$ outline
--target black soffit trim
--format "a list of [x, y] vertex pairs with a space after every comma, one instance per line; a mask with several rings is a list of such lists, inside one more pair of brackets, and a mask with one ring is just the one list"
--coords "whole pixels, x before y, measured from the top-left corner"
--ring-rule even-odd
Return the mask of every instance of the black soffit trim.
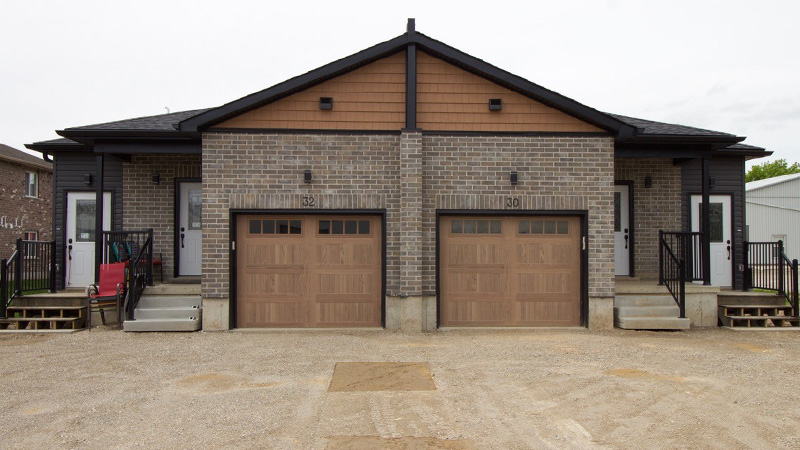
[[616, 134], [620, 138], [629, 138], [636, 135], [637, 128], [590, 107], [510, 73], [413, 30], [402, 35], [273, 86], [182, 121], [178, 127], [180, 131], [192, 133], [214, 125], [227, 119], [264, 105], [337, 76], [351, 71], [377, 60], [414, 46], [461, 68], [510, 89]]

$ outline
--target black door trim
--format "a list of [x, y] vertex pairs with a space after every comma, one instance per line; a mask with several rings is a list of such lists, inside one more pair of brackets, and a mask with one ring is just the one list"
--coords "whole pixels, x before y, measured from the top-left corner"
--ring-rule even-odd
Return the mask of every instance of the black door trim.
[[[588, 256], [591, 245], [591, 241], [588, 231], [588, 210], [489, 210], [437, 209], [435, 221], [435, 250], [436, 310], [436, 328], [440, 327], [441, 296], [440, 287], [440, 216], [505, 216], [509, 217], [520, 216], [578, 216], [581, 220], [581, 265], [580, 269], [581, 287], [581, 310], [580, 327], [588, 327], [589, 323], [588, 296]], [[583, 248], [583, 242], [587, 244]]]
[[355, 210], [343, 209], [229, 209], [229, 315], [229, 329], [236, 329], [236, 288], [237, 282], [236, 251], [233, 244], [236, 240], [237, 228], [236, 224], [239, 216], [256, 215], [267, 215], [271, 214], [280, 215], [359, 215], [380, 216], [382, 229], [381, 244], [381, 327], [386, 328], [387, 251], [387, 232], [386, 228], [387, 214], [386, 209], [361, 209]]

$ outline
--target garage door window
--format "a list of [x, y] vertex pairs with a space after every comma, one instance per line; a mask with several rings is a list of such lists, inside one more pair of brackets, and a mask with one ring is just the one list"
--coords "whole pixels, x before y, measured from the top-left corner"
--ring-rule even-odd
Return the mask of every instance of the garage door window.
[[274, 234], [280, 234], [285, 235], [290, 234], [297, 235], [302, 233], [302, 226], [300, 220], [266, 220], [254, 219], [249, 221], [249, 234], [265, 234], [269, 235]]
[[502, 234], [502, 225], [501, 220], [487, 219], [467, 219], [465, 220], [453, 220], [451, 226], [451, 233], [456, 234]]
[[344, 234], [349, 235], [370, 235], [370, 221], [364, 220], [319, 220], [319, 235], [327, 235], [331, 234], [338, 235]]
[[532, 234], [536, 235], [547, 234], [560, 234], [564, 235], [569, 234], [569, 222], [565, 220], [519, 220], [519, 234]]

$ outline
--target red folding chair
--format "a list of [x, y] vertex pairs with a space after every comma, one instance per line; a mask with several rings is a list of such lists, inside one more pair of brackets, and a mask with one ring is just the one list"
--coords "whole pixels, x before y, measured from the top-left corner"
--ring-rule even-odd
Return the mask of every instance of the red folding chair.
[[114, 263], [112, 264], [102, 264], [100, 268], [100, 279], [98, 285], [90, 285], [87, 290], [87, 295], [89, 306], [87, 321], [87, 327], [91, 329], [91, 313], [96, 310], [100, 313], [102, 324], [105, 325], [105, 320], [104, 313], [106, 309], [116, 309], [119, 323], [121, 323], [121, 316], [122, 304], [125, 294], [125, 263]]

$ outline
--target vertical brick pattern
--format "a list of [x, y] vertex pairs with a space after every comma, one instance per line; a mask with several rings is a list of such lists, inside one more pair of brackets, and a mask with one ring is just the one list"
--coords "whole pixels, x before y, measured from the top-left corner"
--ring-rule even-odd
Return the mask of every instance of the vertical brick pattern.
[[[123, 199], [124, 205], [122, 229], [128, 230], [154, 228], [154, 253], [162, 255], [164, 279], [172, 278], [175, 266], [174, 244], [175, 230], [174, 226], [175, 208], [175, 178], [201, 178], [201, 155], [133, 155], [130, 163], [124, 163], [123, 170]], [[159, 185], [152, 184], [152, 176], [156, 173], [160, 175]]]
[[403, 132], [401, 137], [400, 146], [400, 178], [401, 200], [400, 253], [401, 274], [400, 279], [400, 290], [402, 295], [413, 296], [422, 296], [422, 240], [423, 192], [422, 136], [420, 132]]
[[[563, 210], [586, 209], [589, 213], [589, 297], [609, 297], [614, 295], [613, 188], [614, 172], [613, 139], [609, 137], [475, 137], [423, 135], [424, 182], [423, 187], [423, 289], [427, 295], [435, 293], [435, 214], [437, 209], [509, 209], [510, 215], [515, 210]], [[506, 208], [504, 201], [505, 197], [520, 198], [519, 208]], [[518, 171], [519, 181], [515, 187], [510, 184], [509, 175], [511, 171]]]
[[[204, 298], [227, 298], [229, 294], [229, 212], [231, 208], [266, 209], [306, 209], [310, 212], [317, 212], [321, 209], [386, 209], [387, 295], [396, 295], [400, 287], [400, 139], [398, 135], [333, 135], [226, 133], [209, 132], [203, 134], [203, 247], [202, 294]], [[304, 184], [302, 173], [311, 169], [313, 180], [311, 184]], [[315, 196], [315, 207], [303, 206], [304, 196]]]
[[[617, 158], [614, 163], [614, 173], [616, 181], [633, 181], [634, 230], [635, 234], [634, 257], [634, 273], [639, 278], [652, 279], [658, 277], [658, 229], [673, 231], [681, 229], [681, 166], [674, 166], [671, 159], [641, 158]], [[653, 181], [652, 188], [645, 188], [645, 176], [651, 176]]]
[[[52, 210], [53, 172], [0, 160], [0, 258], [9, 258], [16, 247], [16, 240], [24, 237], [24, 232], [38, 232], [38, 240], [52, 240]], [[25, 176], [26, 172], [38, 173], [39, 182], [37, 198], [25, 197]]]

